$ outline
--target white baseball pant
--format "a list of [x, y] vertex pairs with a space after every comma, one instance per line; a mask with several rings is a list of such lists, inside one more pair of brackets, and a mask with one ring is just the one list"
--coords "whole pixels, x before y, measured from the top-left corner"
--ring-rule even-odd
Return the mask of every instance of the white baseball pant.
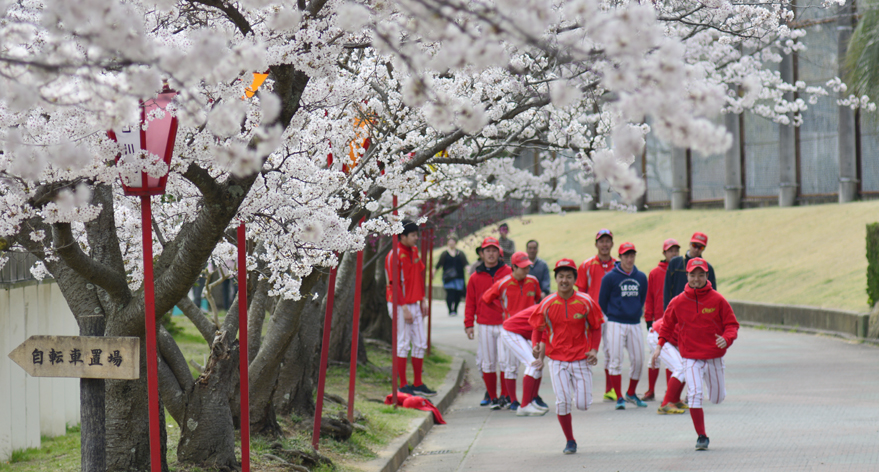
[[[678, 349], [670, 343], [665, 343], [660, 352], [660, 357], [657, 361], [655, 368], [659, 369], [664, 361], [667, 368], [672, 372], [672, 376], [676, 378], [684, 384], [685, 378], [683, 364], [683, 359]], [[651, 356], [658, 346], [658, 334], [651, 329], [648, 335], [648, 344], [651, 350]]]
[[643, 338], [640, 324], [626, 324], [609, 321], [604, 325], [607, 325], [607, 348], [610, 352], [610, 361], [608, 369], [610, 375], [621, 375], [623, 359], [623, 349], [625, 348], [628, 352], [631, 365], [629, 378], [635, 380], [639, 380], [642, 371], [644, 358], [643, 347]]
[[[423, 358], [427, 347], [426, 335], [424, 330], [423, 317], [419, 303], [404, 305], [399, 305], [397, 315], [397, 357], [401, 357], [405, 358], [410, 352], [410, 344], [411, 346], [411, 356], [415, 358]], [[404, 306], [411, 312], [414, 321], [410, 324], [405, 322], [403, 311]], [[393, 318], [392, 303], [388, 303], [389, 313]]]
[[502, 325], [483, 325], [477, 323], [478, 327], [478, 348], [481, 348], [481, 371], [484, 373], [496, 373], [498, 369], [499, 359], [498, 344], [500, 340], [500, 334], [502, 330]]
[[536, 360], [533, 356], [530, 340], [526, 340], [524, 336], [502, 329], [501, 338], [505, 346], [507, 357], [507, 368], [505, 372], [506, 379], [517, 379], [518, 375], [518, 366], [520, 362], [524, 363], [526, 367], [524, 375], [537, 379], [541, 378], [542, 373], [542, 369], [535, 368], [532, 364]]
[[603, 315], [604, 322], [601, 326], [601, 331], [602, 339], [601, 343], [604, 356], [604, 369], [609, 371], [610, 358], [609, 345], [606, 333], [607, 331], [607, 317]]
[[546, 360], [553, 388], [556, 398], [556, 411], [558, 415], [566, 415], [572, 413], [574, 403], [579, 410], [587, 410], [592, 402], [592, 370], [585, 359], [571, 362], [553, 360], [547, 357]]
[[692, 359], [684, 358], [684, 366], [688, 395], [688, 404], [690, 408], [701, 408], [703, 401], [703, 380], [707, 382], [709, 401], [716, 404], [721, 403], [725, 398], [726, 392], [725, 387], [724, 374], [725, 366], [723, 358], [721, 357], [706, 360]]

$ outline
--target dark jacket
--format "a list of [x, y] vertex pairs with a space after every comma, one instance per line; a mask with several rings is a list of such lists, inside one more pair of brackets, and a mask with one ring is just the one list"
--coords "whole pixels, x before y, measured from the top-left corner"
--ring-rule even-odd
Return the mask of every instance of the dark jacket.
[[535, 276], [538, 280], [540, 284], [541, 290], [544, 294], [550, 294], [550, 272], [547, 263], [540, 258], [536, 258], [528, 274]]
[[647, 297], [648, 283], [647, 276], [634, 267], [631, 273], [627, 274], [621, 269], [621, 262], [616, 262], [614, 269], [607, 273], [602, 279], [598, 302], [601, 309], [609, 321], [626, 324], [635, 324], [640, 323], [643, 307]]
[[456, 279], [465, 279], [465, 270], [468, 263], [467, 259], [463, 252], [457, 249], [455, 256], [451, 256], [447, 250], [442, 252], [436, 265], [437, 269], [443, 268], [442, 280], [445, 282]]
[[[663, 311], [667, 308], [672, 299], [683, 292], [688, 282], [686, 268], [688, 262], [691, 258], [687, 252], [684, 256], [678, 256], [674, 258], [669, 262], [665, 278], [665, 283], [663, 293]], [[714, 270], [709, 262], [708, 279], [715, 290], [717, 289], [717, 285]]]

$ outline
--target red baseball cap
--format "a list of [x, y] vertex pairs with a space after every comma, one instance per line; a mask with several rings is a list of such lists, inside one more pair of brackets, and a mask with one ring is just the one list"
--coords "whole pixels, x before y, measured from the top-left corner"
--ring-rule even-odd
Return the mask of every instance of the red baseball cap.
[[493, 246], [499, 249], [500, 250], [501, 248], [499, 244], [499, 241], [495, 238], [490, 236], [485, 238], [484, 239], [481, 245], [482, 250], [483, 249]]
[[688, 273], [693, 271], [696, 269], [701, 269], [707, 272], [709, 267], [707, 261], [701, 258], [694, 258], [689, 260], [686, 269]]
[[613, 233], [608, 229], [600, 229], [596, 234], [595, 240], [597, 241], [599, 239], [603, 236], [607, 236], [611, 237], [612, 240], [613, 236]]
[[533, 264], [525, 252], [519, 251], [513, 254], [511, 258], [511, 265], [522, 268], [529, 267]]
[[668, 250], [672, 247], [676, 246], [680, 247], [680, 244], [675, 239], [671, 238], [664, 240], [663, 247], [663, 252], [667, 251]]
[[704, 246], [707, 246], [708, 239], [707, 235], [701, 232], [695, 232], [692, 236], [690, 242], [693, 243], [700, 244]]
[[625, 242], [619, 246], [619, 255], [622, 255], [628, 252], [637, 252], [633, 243], [629, 242]]
[[555, 273], [556, 272], [561, 269], [569, 269], [577, 271], [577, 266], [575, 262], [571, 259], [567, 258], [563, 258], [556, 262], [554, 269]]

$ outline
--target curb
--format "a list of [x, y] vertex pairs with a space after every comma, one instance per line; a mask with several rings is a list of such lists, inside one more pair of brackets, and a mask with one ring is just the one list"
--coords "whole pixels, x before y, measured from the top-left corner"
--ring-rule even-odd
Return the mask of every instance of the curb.
[[[372, 472], [396, 472], [418, 444], [423, 440], [434, 424], [433, 415], [426, 412], [423, 418], [413, 419], [410, 423], [409, 432], [395, 439], [385, 448], [377, 453], [377, 458], [365, 463], [354, 465], [359, 469]], [[452, 366], [443, 384], [439, 389], [434, 404], [444, 414], [457, 396], [464, 378], [465, 368], [465, 360], [456, 354], [452, 362]]]

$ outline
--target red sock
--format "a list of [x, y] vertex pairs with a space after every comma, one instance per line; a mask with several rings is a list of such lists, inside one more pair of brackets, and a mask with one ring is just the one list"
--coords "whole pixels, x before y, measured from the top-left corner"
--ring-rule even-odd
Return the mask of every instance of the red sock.
[[412, 357], [411, 359], [412, 361], [414, 378], [413, 385], [415, 386], [419, 386], [423, 384], [422, 376], [423, 368], [423, 358]]
[[659, 375], [660, 369], [656, 368], [648, 368], [649, 385], [648, 390], [650, 392], [654, 392], [655, 386], [657, 380]]
[[532, 393], [532, 400], [537, 397], [539, 396], [539, 391], [542, 379], [542, 378], [543, 377], [534, 379], [534, 389]]
[[623, 398], [621, 392], [621, 375], [610, 375], [612, 387], [618, 399]]
[[666, 380], [667, 382], [668, 383], [671, 377], [672, 373], [669, 369], [665, 369]]
[[702, 408], [690, 408], [689, 411], [696, 431], [698, 435], [706, 435], [704, 423], [704, 414]]
[[571, 413], [566, 415], [557, 415], [558, 420], [561, 426], [567, 441], [573, 441], [574, 439], [572, 429], [572, 422]]
[[662, 407], [670, 403], [678, 403], [674, 401], [675, 392], [679, 392], [681, 386], [681, 382], [675, 377], [671, 377], [669, 381], [664, 399], [662, 403]]
[[497, 374], [492, 372], [493, 373], [483, 373], [483, 379], [490, 397], [494, 401], [497, 397]]
[[606, 393], [610, 392], [613, 388], [613, 382], [609, 373], [609, 369], [605, 369], [606, 379], [606, 386], [605, 393]]
[[504, 382], [506, 386], [506, 390], [509, 395], [512, 402], [518, 401], [516, 394], [516, 379], [506, 379], [505, 377]]
[[505, 396], [503, 397], [509, 396], [509, 391], [508, 393], [505, 374], [506, 373], [502, 372], [500, 374], [501, 392], [501, 396]]
[[629, 387], [627, 393], [627, 395], [636, 395], [636, 388], [639, 382], [639, 379], [630, 379]]
[[397, 373], [400, 385], [400, 387], [407, 385], [408, 383], [406, 375], [407, 357], [396, 357], [397, 367]]
[[534, 394], [533, 396], [535, 380], [532, 376], [525, 375], [523, 378], [523, 391], [521, 403], [521, 408], [527, 405], [532, 401]]
[[678, 384], [673, 392], [672, 402], [676, 403], [680, 403], [682, 401], [681, 398], [682, 392], [685, 386], [685, 384], [681, 382], [678, 382]]

